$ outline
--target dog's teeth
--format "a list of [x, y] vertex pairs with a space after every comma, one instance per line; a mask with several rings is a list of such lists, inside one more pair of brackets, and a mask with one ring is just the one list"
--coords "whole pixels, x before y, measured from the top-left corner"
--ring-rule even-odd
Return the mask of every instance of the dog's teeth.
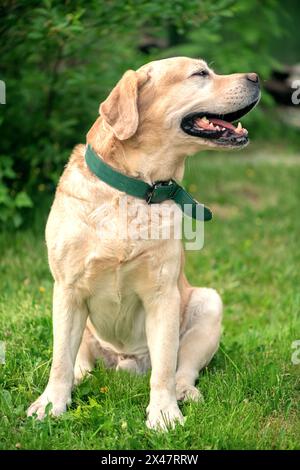
[[220, 131], [220, 127], [218, 126], [217, 126], [214, 128], [218, 131]]
[[225, 131], [227, 129], [224, 127], [223, 126], [222, 131]]
[[240, 134], [241, 132], [242, 134], [243, 130], [241, 123], [239, 122], [237, 127], [236, 128], [236, 132]]
[[213, 129], [214, 127], [213, 123], [211, 122], [210, 121], [209, 128]]
[[206, 117], [205, 115], [202, 119], [205, 123], [209, 122], [207, 118]]

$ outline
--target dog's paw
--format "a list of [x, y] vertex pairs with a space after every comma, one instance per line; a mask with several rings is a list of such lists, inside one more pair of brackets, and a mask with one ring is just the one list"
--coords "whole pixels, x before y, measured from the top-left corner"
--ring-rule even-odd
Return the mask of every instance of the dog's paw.
[[160, 407], [155, 407], [149, 406], [147, 409], [148, 417], [146, 422], [147, 428], [155, 430], [159, 432], [165, 432], [169, 430], [174, 428], [177, 424], [184, 425], [185, 419], [182, 414], [177, 405], [178, 404], [173, 404], [163, 409], [158, 408]]
[[54, 399], [52, 398], [44, 392], [36, 401], [31, 404], [27, 411], [27, 417], [31, 416], [35, 417], [39, 420], [43, 420], [46, 416], [48, 409], [49, 405], [49, 415], [54, 416], [58, 416], [65, 412], [68, 404], [72, 401], [70, 399], [66, 400]]
[[200, 391], [194, 386], [189, 384], [183, 383], [177, 383], [176, 388], [176, 397], [178, 401], [186, 401], [203, 402], [204, 400], [202, 395]]

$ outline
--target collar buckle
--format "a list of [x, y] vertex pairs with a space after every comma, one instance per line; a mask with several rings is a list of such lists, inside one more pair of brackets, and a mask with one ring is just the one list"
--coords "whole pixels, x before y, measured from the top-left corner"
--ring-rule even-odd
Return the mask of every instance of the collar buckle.
[[[153, 183], [148, 192], [146, 199], [147, 204], [157, 203], [162, 202], [167, 199], [171, 199], [172, 197], [176, 191], [177, 187], [177, 183], [173, 180], [168, 180], [170, 181], [158, 181], [154, 183]], [[163, 187], [167, 190], [165, 194], [166, 195], [160, 194], [160, 197], [158, 197], [158, 194]], [[156, 196], [157, 200], [153, 200]]]

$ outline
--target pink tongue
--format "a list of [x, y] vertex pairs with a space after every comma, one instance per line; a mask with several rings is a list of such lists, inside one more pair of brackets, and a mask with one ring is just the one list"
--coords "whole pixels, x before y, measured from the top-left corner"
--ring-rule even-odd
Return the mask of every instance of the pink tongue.
[[231, 123], [224, 121], [220, 119], [217, 119], [213, 118], [208, 120], [213, 123], [216, 126], [224, 127], [225, 128], [235, 131], [236, 128]]

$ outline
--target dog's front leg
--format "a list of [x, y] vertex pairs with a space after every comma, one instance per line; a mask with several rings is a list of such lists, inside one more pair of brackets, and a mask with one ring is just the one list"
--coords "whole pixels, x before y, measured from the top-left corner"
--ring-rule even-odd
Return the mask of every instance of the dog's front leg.
[[173, 427], [178, 422], [183, 423], [183, 417], [178, 407], [176, 397], [176, 388], [175, 379], [177, 356], [179, 344], [179, 320], [180, 296], [177, 287], [149, 300], [145, 303], [146, 313], [146, 332], [151, 361], [152, 370], [150, 384], [150, 401], [147, 411], [148, 415], [147, 426], [158, 430], [167, 430], [168, 427]]
[[27, 412], [28, 417], [34, 414], [41, 420], [45, 415], [45, 409], [48, 403], [52, 403], [51, 414], [56, 416], [64, 412], [71, 399], [71, 394], [74, 378], [74, 364], [86, 322], [87, 316], [87, 308], [84, 301], [78, 299], [74, 291], [68, 287], [55, 283], [53, 295], [53, 332], [54, 336], [53, 355], [53, 359], [48, 383], [43, 393], [29, 408]]

